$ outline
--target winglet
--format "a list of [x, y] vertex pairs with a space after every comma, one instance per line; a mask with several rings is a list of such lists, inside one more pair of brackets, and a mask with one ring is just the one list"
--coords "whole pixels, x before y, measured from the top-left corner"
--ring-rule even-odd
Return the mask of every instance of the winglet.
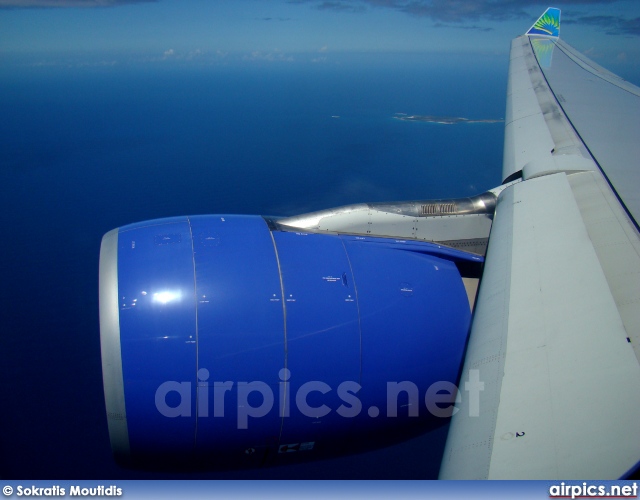
[[530, 28], [525, 35], [531, 35], [552, 37], [556, 38], [559, 37], [560, 25], [560, 9], [551, 7], [549, 7]]

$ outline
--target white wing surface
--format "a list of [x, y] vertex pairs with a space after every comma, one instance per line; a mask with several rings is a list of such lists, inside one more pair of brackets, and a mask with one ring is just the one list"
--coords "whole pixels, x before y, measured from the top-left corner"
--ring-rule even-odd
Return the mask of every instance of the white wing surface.
[[[545, 36], [559, 31], [559, 11], [550, 8], [526, 35], [513, 40], [511, 49], [504, 151], [503, 180], [520, 180], [499, 193], [461, 381], [462, 405], [453, 418], [442, 463], [441, 478], [565, 479], [620, 478], [640, 461], [640, 247], [640, 89], [599, 67], [555, 36]], [[465, 383], [479, 378], [479, 409], [465, 391]]]

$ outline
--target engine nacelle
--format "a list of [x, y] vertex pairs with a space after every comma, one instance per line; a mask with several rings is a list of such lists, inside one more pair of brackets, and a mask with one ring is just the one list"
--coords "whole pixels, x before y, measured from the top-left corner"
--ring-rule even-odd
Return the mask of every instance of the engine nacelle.
[[156, 220], [125, 226], [104, 235], [100, 260], [100, 318], [104, 389], [112, 450], [120, 463], [145, 466], [228, 467], [269, 465], [346, 453], [393, 443], [444, 423], [451, 410], [470, 321], [469, 301], [458, 269], [460, 264], [481, 263], [482, 257], [428, 243], [381, 238], [282, 231], [261, 216], [210, 215]]

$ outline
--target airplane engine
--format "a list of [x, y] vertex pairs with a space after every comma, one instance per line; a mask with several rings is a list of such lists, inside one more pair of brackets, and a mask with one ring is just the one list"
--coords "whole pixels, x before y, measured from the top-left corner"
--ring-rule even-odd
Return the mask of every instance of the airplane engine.
[[470, 308], [460, 269], [481, 265], [482, 257], [429, 243], [388, 238], [285, 231], [274, 221], [258, 216], [209, 215], [148, 221], [118, 228], [103, 236], [100, 261], [100, 319], [104, 390], [112, 451], [121, 464], [135, 466], [233, 467], [271, 465], [353, 452], [397, 442], [445, 423], [451, 412], [470, 322]]

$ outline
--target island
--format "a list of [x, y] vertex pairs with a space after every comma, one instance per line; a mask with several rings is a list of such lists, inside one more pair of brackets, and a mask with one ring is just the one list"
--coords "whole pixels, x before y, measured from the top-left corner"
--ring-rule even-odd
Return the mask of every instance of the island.
[[409, 115], [402, 113], [395, 113], [394, 118], [404, 121], [421, 122], [425, 122], [443, 124], [472, 123], [496, 123], [503, 122], [503, 119], [485, 119], [473, 120], [462, 117], [439, 116], [427, 115]]

